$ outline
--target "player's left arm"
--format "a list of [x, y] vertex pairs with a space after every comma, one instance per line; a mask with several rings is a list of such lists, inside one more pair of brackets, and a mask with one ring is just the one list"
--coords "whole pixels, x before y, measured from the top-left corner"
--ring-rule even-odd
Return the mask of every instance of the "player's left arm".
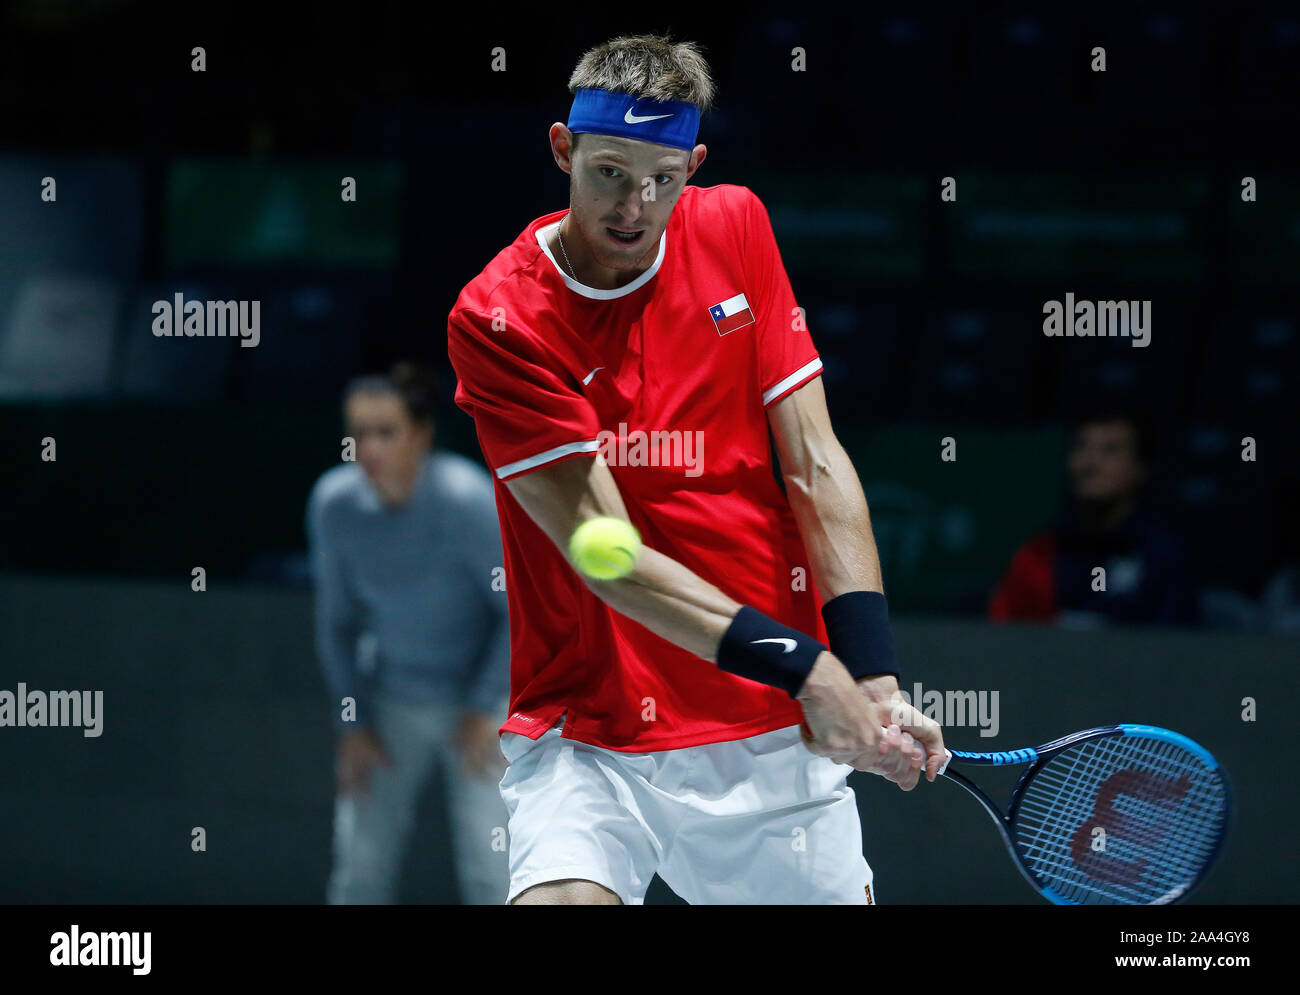
[[[813, 580], [824, 602], [856, 590], [883, 593], [882, 574], [865, 494], [851, 460], [833, 432], [821, 377], [816, 377], [766, 409], [789, 501], [808, 554]], [[936, 767], [943, 752], [942, 734], [934, 722], [929, 720], [905, 726], [923, 745]], [[900, 688], [894, 674], [862, 677], [856, 684], [873, 700], [896, 700]], [[912, 709], [905, 710], [915, 719], [921, 717]]]
[[788, 498], [809, 556], [814, 582], [825, 601], [847, 592], [863, 590], [883, 593], [883, 581], [866, 499], [854, 466], [832, 430], [821, 376], [813, 379], [766, 409], [775, 443]]

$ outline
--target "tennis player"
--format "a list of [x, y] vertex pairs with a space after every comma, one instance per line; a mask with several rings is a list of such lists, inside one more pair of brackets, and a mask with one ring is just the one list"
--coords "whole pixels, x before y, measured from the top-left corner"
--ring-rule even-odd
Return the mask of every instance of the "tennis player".
[[[657, 36], [625, 36], [585, 52], [568, 83], [574, 97], [568, 121], [548, 131], [554, 160], [570, 178], [570, 207], [534, 221], [462, 291], [449, 317], [449, 354], [458, 377], [455, 400], [472, 418], [495, 485], [504, 548], [511, 635], [511, 706], [500, 739], [508, 767], [500, 786], [509, 814], [510, 904], [641, 904], [654, 872], [689, 903], [873, 903], [873, 872], [863, 855], [860, 820], [846, 776], [853, 768], [882, 775], [906, 790], [936, 775], [944, 751], [939, 726], [902, 702], [878, 559], [861, 485], [829, 422], [816, 350], [798, 309], [762, 202], [742, 185], [687, 186], [707, 154], [696, 133], [715, 90], [698, 46]], [[567, 560], [567, 542], [578, 525], [595, 516], [616, 516], [634, 524], [645, 542], [633, 573], [616, 581], [587, 580]]]

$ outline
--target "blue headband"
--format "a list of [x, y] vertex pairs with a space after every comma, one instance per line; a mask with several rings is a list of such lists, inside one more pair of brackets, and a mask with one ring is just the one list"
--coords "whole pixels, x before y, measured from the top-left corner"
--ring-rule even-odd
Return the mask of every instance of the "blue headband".
[[596, 88], [579, 88], [575, 94], [567, 126], [572, 133], [598, 133], [654, 143], [690, 151], [694, 148], [700, 117], [699, 107], [683, 101], [658, 101], [639, 98], [635, 95]]

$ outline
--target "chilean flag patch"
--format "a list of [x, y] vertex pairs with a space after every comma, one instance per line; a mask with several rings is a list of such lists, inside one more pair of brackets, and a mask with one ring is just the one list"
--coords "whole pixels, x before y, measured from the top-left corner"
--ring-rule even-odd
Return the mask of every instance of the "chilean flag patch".
[[743, 292], [713, 306], [708, 310], [720, 336], [752, 323], [755, 320]]

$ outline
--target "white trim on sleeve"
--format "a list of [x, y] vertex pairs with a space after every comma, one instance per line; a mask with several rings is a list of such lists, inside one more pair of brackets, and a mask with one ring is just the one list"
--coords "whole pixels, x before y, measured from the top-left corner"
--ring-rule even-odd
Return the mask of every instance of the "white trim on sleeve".
[[762, 402], [765, 408], [773, 400], [802, 380], [807, 378], [822, 368], [822, 362], [820, 358], [816, 358], [791, 374], [763, 393]]
[[535, 455], [502, 466], [496, 469], [496, 476], [501, 479], [555, 460], [577, 452], [596, 452], [599, 448], [599, 440], [593, 439], [564, 444]]

